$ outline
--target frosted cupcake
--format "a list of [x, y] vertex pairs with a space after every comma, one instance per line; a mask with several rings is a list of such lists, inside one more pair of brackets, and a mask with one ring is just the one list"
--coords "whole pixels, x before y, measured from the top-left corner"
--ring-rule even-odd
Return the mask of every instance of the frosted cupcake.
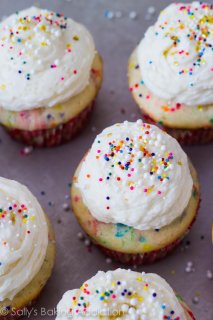
[[68, 291], [64, 294], [57, 307], [57, 320], [78, 319], [106, 319], [151, 320], [153, 319], [158, 320], [164, 319], [177, 320], [195, 320], [193, 313], [180, 296], [176, 294], [167, 282], [157, 274], [132, 272], [131, 270], [117, 269], [118, 270], [105, 272], [100, 271], [93, 277], [84, 283], [81, 288]]
[[205, 143], [213, 140], [213, 71], [212, 67], [213, 53], [212, 49], [213, 41], [213, 10], [212, 6], [201, 2], [194, 2], [190, 4], [175, 3], [170, 5], [162, 11], [156, 23], [147, 30], [144, 37], [132, 54], [129, 60], [128, 70], [129, 86], [133, 97], [139, 106], [146, 120], [152, 123], [156, 123], [162, 127], [182, 143], [190, 144], [197, 143]]
[[196, 172], [186, 155], [176, 140], [157, 127], [138, 120], [137, 123], [127, 123], [117, 124], [107, 128], [97, 136], [90, 150], [78, 167], [73, 180], [71, 195], [73, 211], [83, 229], [102, 250], [112, 257], [124, 263], [137, 264], [148, 263], [165, 256], [169, 252], [181, 241], [195, 220], [199, 204], [199, 186]]
[[71, 139], [83, 126], [86, 122], [96, 96], [100, 88], [102, 80], [102, 63], [100, 55], [96, 51], [92, 36], [84, 26], [60, 14], [37, 8], [32, 7], [23, 11], [18, 12], [5, 20], [0, 25], [0, 59], [1, 63], [0, 86], [0, 122], [14, 138], [27, 144], [41, 147], [57, 145]]
[[22, 309], [29, 308], [35, 301], [44, 287], [52, 272], [55, 258], [55, 248], [54, 233], [50, 223], [47, 218], [37, 200], [26, 187], [15, 181], [0, 178], [0, 319], [13, 319], [18, 318]]

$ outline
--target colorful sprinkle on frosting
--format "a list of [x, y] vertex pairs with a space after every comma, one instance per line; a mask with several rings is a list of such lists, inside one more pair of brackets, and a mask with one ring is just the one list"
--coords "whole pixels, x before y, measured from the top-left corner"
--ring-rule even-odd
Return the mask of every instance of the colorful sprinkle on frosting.
[[1, 93], [0, 104], [6, 109], [16, 111], [29, 110], [41, 107], [51, 107], [67, 100], [85, 89], [88, 84], [93, 61], [95, 56], [95, 49], [93, 40], [90, 34], [85, 27], [68, 18], [62, 14], [34, 7], [21, 11], [9, 17], [0, 24], [0, 59], [4, 64], [1, 69], [0, 82], [0, 89]]
[[[82, 164], [76, 183], [81, 192], [84, 204], [86, 205], [93, 216], [98, 220], [104, 222], [120, 223], [132, 227], [143, 230], [159, 228], [170, 223], [176, 218], [182, 214], [191, 196], [192, 186], [192, 181], [188, 166], [187, 158], [180, 146], [175, 140], [156, 127], [142, 122], [142, 120], [138, 120], [135, 124], [126, 122], [109, 127], [96, 137], [91, 149]], [[181, 192], [183, 187], [186, 192]], [[179, 199], [178, 203], [182, 205], [177, 205], [177, 199]]]
[[154, 274], [139, 273], [128, 270], [118, 269], [114, 271], [109, 271], [105, 273], [100, 271], [92, 278], [84, 283], [80, 289], [70, 291], [66, 292], [57, 307], [58, 316], [56, 320], [63, 319], [82, 317], [98, 319], [102, 318], [107, 319], [117, 318], [121, 319], [144, 320], [152, 319], [159, 320], [165, 319], [174, 320], [184, 320], [188, 319], [180, 303], [176, 297], [171, 287], [160, 277]]

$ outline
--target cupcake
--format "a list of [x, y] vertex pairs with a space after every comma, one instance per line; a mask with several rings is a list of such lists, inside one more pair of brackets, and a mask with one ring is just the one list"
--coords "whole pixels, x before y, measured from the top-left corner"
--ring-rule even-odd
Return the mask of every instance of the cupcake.
[[78, 167], [73, 178], [71, 193], [73, 211], [82, 228], [105, 253], [121, 262], [135, 265], [152, 262], [164, 256], [178, 244], [188, 232], [195, 220], [199, 205], [199, 185], [196, 171], [177, 141], [159, 128], [139, 120], [135, 123], [125, 122], [121, 124], [116, 124], [107, 128], [97, 136], [90, 150]]
[[32, 6], [31, 8], [18, 12], [5, 20], [0, 25], [0, 59], [2, 63], [0, 78], [0, 122], [12, 137], [29, 145], [44, 147], [54, 146], [70, 140], [86, 123], [102, 81], [102, 61], [100, 56], [96, 51], [93, 39], [88, 30], [82, 25], [61, 14], [37, 8]]
[[5, 320], [17, 318], [35, 302], [50, 276], [53, 268], [55, 257], [55, 248], [54, 233], [51, 225], [48, 219], [37, 200], [26, 187], [17, 182], [0, 177], [0, 319]]
[[93, 277], [84, 283], [81, 288], [68, 291], [64, 294], [57, 307], [57, 320], [78, 319], [108, 319], [149, 320], [153, 319], [158, 320], [164, 319], [177, 320], [195, 320], [193, 313], [180, 296], [176, 294], [167, 282], [157, 274], [135, 272], [130, 270], [116, 269], [118, 270], [105, 272], [100, 271]]
[[139, 106], [146, 121], [158, 125], [182, 143], [189, 144], [205, 143], [213, 140], [213, 70], [212, 66], [213, 54], [212, 48], [213, 44], [213, 6], [199, 2], [194, 2], [190, 4], [176, 3], [169, 5], [166, 9], [162, 11], [156, 23], [147, 30], [144, 37], [130, 56], [128, 68], [129, 87], [133, 97]]

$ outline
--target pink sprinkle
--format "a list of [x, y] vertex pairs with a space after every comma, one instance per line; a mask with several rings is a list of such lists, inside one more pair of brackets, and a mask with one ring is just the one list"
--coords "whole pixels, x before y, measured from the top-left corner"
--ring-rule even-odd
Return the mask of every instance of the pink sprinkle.
[[101, 178], [99, 178], [99, 181], [102, 182], [104, 180]]
[[101, 151], [102, 150], [97, 150], [97, 153], [100, 153]]
[[159, 195], [163, 192], [160, 191], [158, 191], [157, 194]]
[[132, 186], [131, 185], [130, 190], [134, 190], [134, 187]]
[[115, 299], [116, 297], [116, 295], [114, 293], [112, 296], [112, 299]]
[[149, 190], [145, 188], [143, 191], [146, 192]]
[[65, 78], [63, 77], [61, 77], [62, 82]]
[[146, 97], [147, 100], [151, 98], [150, 97], [148, 94]]
[[128, 174], [128, 177], [131, 177], [131, 174]]

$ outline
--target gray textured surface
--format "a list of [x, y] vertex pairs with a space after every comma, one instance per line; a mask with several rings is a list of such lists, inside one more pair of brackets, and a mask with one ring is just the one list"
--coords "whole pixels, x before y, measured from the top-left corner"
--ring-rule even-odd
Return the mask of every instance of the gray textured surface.
[[[97, 100], [96, 108], [90, 121], [82, 134], [69, 144], [54, 149], [44, 150], [34, 150], [28, 157], [20, 154], [22, 146], [10, 140], [4, 132], [0, 129], [0, 135], [2, 142], [0, 146], [0, 175], [17, 180], [29, 186], [32, 191], [38, 198], [55, 226], [58, 252], [56, 266], [52, 277], [36, 305], [38, 312], [37, 319], [54, 319], [55, 316], [40, 316], [40, 308], [46, 308], [50, 314], [65, 291], [69, 289], [79, 287], [83, 281], [95, 274], [99, 270], [112, 269], [119, 266], [115, 263], [107, 264], [104, 256], [94, 247], [90, 253], [82, 242], [78, 240], [77, 233], [81, 230], [71, 212], [65, 212], [62, 207], [64, 203], [69, 202], [64, 197], [69, 194], [68, 182], [70, 182], [76, 166], [92, 142], [96, 134], [105, 127], [116, 122], [126, 120], [134, 120], [139, 116], [137, 108], [128, 91], [128, 86], [126, 76], [127, 61], [132, 49], [134, 48], [146, 29], [156, 18], [156, 15], [150, 20], [145, 20], [147, 8], [153, 4], [157, 12], [172, 1], [124, 0], [74, 0], [70, 1], [60, 0], [38, 1], [41, 6], [57, 11], [64, 12], [69, 16], [85, 24], [93, 34], [98, 49], [102, 55], [105, 63], [105, 77], [103, 87]], [[211, 242], [211, 224], [213, 219], [212, 208], [212, 187], [213, 173], [212, 169], [213, 145], [184, 148], [191, 158], [199, 173], [202, 187], [202, 203], [198, 218], [187, 240], [191, 241], [187, 250], [178, 249], [170, 256], [164, 260], [148, 267], [138, 268], [140, 270], [159, 273], [179, 292], [192, 307], [198, 320], [213, 320], [213, 281], [207, 279], [205, 272], [209, 269], [213, 271], [213, 248]], [[36, 3], [30, 0], [0, 0], [0, 7], [1, 17]], [[108, 20], [104, 15], [106, 9], [122, 12], [123, 16], [119, 19]], [[184, 271], [188, 260], [194, 263], [195, 271], [189, 274]], [[130, 11], [137, 11], [137, 20], [128, 19]], [[194, 296], [199, 296], [199, 303], [195, 305], [192, 301]], [[41, 191], [46, 191], [45, 195], [41, 196]], [[202, 241], [201, 235], [206, 236]], [[48, 203], [52, 201], [52, 206]]]

